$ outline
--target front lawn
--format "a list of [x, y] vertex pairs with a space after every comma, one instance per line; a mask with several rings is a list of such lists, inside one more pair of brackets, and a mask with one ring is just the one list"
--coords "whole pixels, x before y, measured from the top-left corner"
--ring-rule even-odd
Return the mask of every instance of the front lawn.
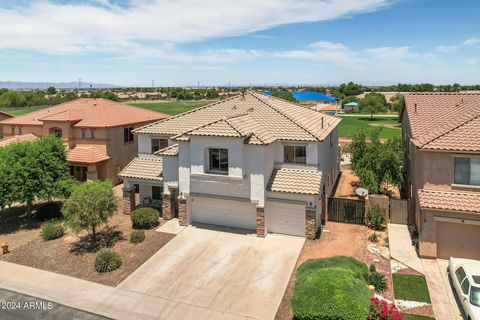
[[399, 274], [393, 274], [393, 283], [395, 300], [396, 299], [413, 301], [431, 303], [427, 284], [425, 278], [422, 276], [407, 275]]
[[429, 317], [425, 316], [409, 314], [404, 314], [404, 320], [434, 320], [434, 318]]
[[340, 116], [341, 120], [339, 127], [339, 136], [343, 138], [352, 138], [357, 129], [361, 127], [368, 127], [372, 128], [376, 126], [382, 127], [380, 135], [380, 139], [388, 139], [401, 136], [401, 130], [400, 125], [398, 122], [398, 117], [373, 117], [373, 120], [368, 116]]
[[178, 101], [176, 102], [168, 102], [146, 103], [128, 103], [131, 105], [154, 111], [165, 113], [171, 115], [176, 115], [188, 111], [192, 110], [210, 103], [213, 101]]

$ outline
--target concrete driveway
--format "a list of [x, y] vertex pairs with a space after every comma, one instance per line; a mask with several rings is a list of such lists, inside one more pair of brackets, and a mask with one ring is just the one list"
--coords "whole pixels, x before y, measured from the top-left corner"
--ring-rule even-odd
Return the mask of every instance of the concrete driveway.
[[442, 277], [443, 284], [447, 293], [450, 305], [453, 313], [456, 320], [461, 320], [466, 319], [465, 314], [464, 316], [463, 310], [456, 294], [453, 289], [453, 285], [447, 271], [448, 267], [448, 260], [442, 259], [437, 259], [438, 266], [440, 270]]
[[[259, 238], [253, 235], [232, 232], [224, 229], [214, 230], [189, 226], [182, 231], [172, 240], [118, 286], [120, 288], [165, 299], [170, 302], [166, 308], [176, 313], [180, 302], [183, 309], [192, 310], [181, 310], [182, 319], [273, 319], [277, 310], [304, 242], [303, 238], [269, 234], [266, 238]], [[175, 318], [172, 313], [168, 316]]]

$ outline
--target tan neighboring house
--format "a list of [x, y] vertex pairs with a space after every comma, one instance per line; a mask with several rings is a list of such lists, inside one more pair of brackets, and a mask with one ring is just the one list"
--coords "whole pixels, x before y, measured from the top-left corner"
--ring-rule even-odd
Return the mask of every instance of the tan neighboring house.
[[151, 111], [104, 99], [82, 98], [24, 115], [0, 121], [3, 131], [4, 139], [0, 140], [0, 145], [21, 141], [30, 140], [50, 134], [63, 138], [65, 144], [68, 148], [68, 160], [70, 164], [71, 174], [80, 181], [101, 179], [102, 180], [108, 179], [115, 183], [119, 183], [118, 174], [137, 154], [137, 140], [132, 132], [136, 128], [169, 117], [165, 114]]
[[262, 237], [267, 233], [279, 233], [310, 238], [314, 238], [324, 219], [324, 205], [325, 195], [330, 195], [339, 174], [338, 127], [340, 119], [273, 97], [249, 91], [143, 127], [135, 130], [139, 143], [138, 156], [120, 174], [124, 181], [124, 209], [128, 214], [135, 206], [135, 190], [138, 186], [141, 205], [152, 205], [161, 208], [163, 219], [171, 219], [178, 216], [181, 225], [202, 223], [251, 230]]
[[440, 258], [454, 257], [480, 259], [480, 94], [437, 93], [406, 94], [401, 116], [404, 148], [405, 152], [406, 191], [411, 200], [411, 209], [415, 214], [415, 222], [419, 235], [419, 253], [421, 257]]
[[[0, 121], [8, 119], [14, 117], [9, 114], [2, 112], [0, 112]], [[0, 126], [0, 139], [3, 139], [3, 129], [1, 123]]]

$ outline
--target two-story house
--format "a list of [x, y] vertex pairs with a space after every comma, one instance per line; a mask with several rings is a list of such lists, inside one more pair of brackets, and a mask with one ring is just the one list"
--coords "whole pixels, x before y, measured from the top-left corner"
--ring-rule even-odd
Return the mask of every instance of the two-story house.
[[134, 129], [168, 117], [168, 115], [104, 99], [82, 98], [55, 106], [42, 109], [38, 111], [0, 121], [3, 131], [4, 139], [0, 142], [0, 146], [13, 142], [31, 140], [37, 137], [52, 134], [62, 138], [67, 148], [67, 157], [72, 175], [81, 181], [98, 179], [102, 180], [109, 179], [115, 183], [120, 182], [117, 175], [136, 155], [138, 146], [135, 137], [132, 132]]
[[412, 200], [410, 210], [415, 213], [415, 223], [419, 236], [419, 254], [423, 257], [435, 257], [446, 258], [455, 257], [480, 259], [480, 94], [456, 93], [418, 93], [406, 95], [401, 115], [405, 159], [404, 164], [407, 173], [405, 190]]
[[321, 224], [323, 196], [330, 193], [339, 173], [338, 130], [339, 119], [274, 97], [248, 91], [230, 98], [134, 130], [139, 140], [139, 155], [120, 174], [124, 181], [124, 208], [128, 214], [135, 204], [134, 189], [138, 185], [141, 204], [151, 204], [163, 207], [162, 217], [169, 220], [177, 215], [181, 225], [200, 223], [255, 230], [258, 236], [264, 236], [268, 232], [288, 234], [313, 238]]

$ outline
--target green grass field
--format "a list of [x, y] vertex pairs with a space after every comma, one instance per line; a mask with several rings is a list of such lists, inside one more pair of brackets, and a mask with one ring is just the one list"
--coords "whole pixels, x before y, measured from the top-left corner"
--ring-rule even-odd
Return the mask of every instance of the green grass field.
[[380, 135], [380, 139], [388, 139], [401, 136], [401, 129], [398, 120], [397, 116], [393, 117], [376, 117], [374, 116], [372, 120], [369, 116], [365, 117], [359, 116], [340, 116], [342, 120], [339, 127], [339, 136], [343, 138], [352, 138], [357, 129], [361, 127], [368, 127], [381, 126], [382, 128]]
[[393, 281], [394, 295], [396, 299], [430, 303], [431, 302], [425, 277], [421, 276], [405, 275], [393, 274]]
[[434, 318], [418, 315], [417, 315], [408, 314], [404, 315], [404, 320], [434, 320]]
[[165, 113], [171, 115], [175, 115], [197, 108], [205, 105], [213, 101], [178, 101], [176, 102], [169, 102], [147, 103], [128, 103], [131, 105], [147, 109], [154, 111]]
[[41, 107], [22, 107], [15, 110], [11, 110], [5, 111], [7, 113], [14, 116], [17, 116], [25, 114], [36, 111], [41, 109]]

